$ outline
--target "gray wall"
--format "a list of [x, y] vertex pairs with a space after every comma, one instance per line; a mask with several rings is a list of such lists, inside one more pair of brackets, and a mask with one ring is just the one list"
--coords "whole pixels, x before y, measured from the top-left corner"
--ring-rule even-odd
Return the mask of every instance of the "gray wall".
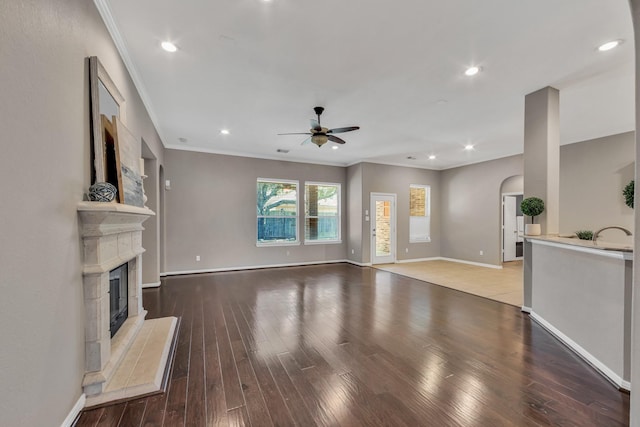
[[[503, 181], [501, 189], [501, 193], [518, 193], [523, 194], [524, 190], [524, 178], [521, 174], [517, 176], [513, 176]], [[518, 207], [519, 211], [519, 205]]]
[[[635, 132], [621, 134], [563, 146], [560, 150], [560, 234], [570, 234], [583, 229], [594, 231], [605, 226], [618, 225], [633, 231], [634, 211], [625, 205], [622, 191], [625, 185], [634, 178], [635, 168]], [[604, 231], [601, 240], [630, 244], [633, 240], [618, 230]]]
[[[440, 177], [440, 172], [431, 170], [393, 166], [369, 163], [362, 163], [362, 204], [360, 214], [364, 220], [364, 210], [370, 210], [370, 192], [392, 193], [397, 195], [397, 206], [396, 210], [397, 220], [397, 260], [419, 259], [423, 258], [436, 257], [440, 255], [440, 212], [438, 208], [441, 202]], [[411, 184], [431, 185], [431, 242], [419, 243], [409, 243], [409, 193]], [[371, 262], [370, 243], [370, 222], [362, 220], [360, 229], [361, 237], [361, 259], [355, 261], [366, 263]], [[408, 253], [404, 251], [407, 247], [409, 249]]]
[[[640, 358], [640, 292], [633, 292], [632, 317], [632, 360], [631, 383], [636, 385], [633, 387], [634, 391], [630, 396], [630, 426], [636, 427], [640, 425], [640, 395], [637, 391], [637, 384], [640, 384], [640, 368], [637, 362]], [[634, 27], [635, 57], [635, 117], [636, 131], [640, 126], [640, 0], [629, 0]], [[640, 289], [640, 251], [635, 250], [633, 260], [633, 286], [635, 290]], [[636, 133], [635, 138], [635, 155], [636, 165], [640, 163], [640, 133]], [[634, 248], [640, 248], [640, 237], [638, 233], [634, 233]], [[635, 230], [640, 230], [640, 215], [634, 215], [634, 220]], [[638, 172], [636, 169], [635, 176], [636, 183], [639, 179]], [[636, 186], [636, 196], [639, 192]]]
[[[451, 258], [501, 266], [501, 189], [503, 181], [508, 178], [523, 173], [523, 160], [521, 154], [496, 160], [441, 171], [441, 256]], [[483, 255], [478, 254], [482, 249]]]
[[55, 426], [61, 424], [81, 395], [81, 383], [84, 371], [84, 318], [81, 263], [81, 247], [76, 208], [90, 184], [90, 143], [88, 69], [85, 57], [97, 55], [127, 101], [128, 109], [127, 125], [133, 133], [144, 138], [161, 160], [162, 151], [158, 137], [93, 3], [85, 0], [61, 0], [45, 2], [38, 0], [0, 1], [1, 86], [0, 123], [3, 150], [0, 159], [0, 185], [4, 203], [0, 213], [0, 293], [1, 324], [0, 333], [0, 426]]
[[[166, 271], [171, 272], [262, 266], [346, 259], [347, 247], [346, 218], [342, 218], [342, 244], [320, 244], [292, 246], [256, 247], [256, 179], [263, 178], [298, 180], [300, 187], [300, 200], [304, 198], [304, 181], [314, 181], [340, 183], [342, 187], [342, 206], [346, 206], [347, 187], [346, 182], [347, 168], [327, 166], [174, 150], [165, 150], [165, 178], [171, 181], [171, 189], [165, 192], [167, 238], [166, 243]], [[299, 223], [299, 230], [301, 241], [304, 235], [303, 223]], [[201, 257], [201, 261], [196, 261], [197, 254]], [[301, 202], [299, 209], [305, 209]]]
[[355, 262], [362, 263], [362, 245], [363, 236], [362, 232], [364, 220], [364, 214], [362, 190], [362, 183], [363, 165], [360, 163], [347, 168], [347, 203], [346, 207], [347, 225], [348, 234], [347, 259]]
[[142, 267], [142, 284], [154, 284], [159, 282], [160, 264], [160, 222], [161, 210], [159, 206], [158, 163], [156, 159], [145, 159], [145, 173], [147, 176], [143, 182], [145, 193], [148, 199], [145, 205], [154, 211], [157, 214], [147, 219], [143, 225], [144, 229], [142, 234], [143, 244], [145, 251], [142, 255], [143, 266]]
[[[360, 263], [370, 263], [370, 222], [364, 221], [364, 211], [370, 208], [370, 192], [397, 193], [397, 260], [444, 257], [501, 266], [501, 193], [523, 191], [523, 168], [521, 155], [440, 171], [365, 163], [342, 168], [167, 150], [167, 177], [172, 183], [172, 190], [166, 192], [168, 215], [167, 272], [347, 259]], [[255, 178], [260, 177], [306, 180], [324, 180], [316, 177], [320, 173], [326, 181], [343, 182], [343, 245], [293, 248], [289, 247], [255, 248], [255, 217], [252, 211], [239, 207], [255, 205]], [[561, 147], [561, 222], [568, 233], [575, 231], [569, 221], [580, 221], [599, 224], [604, 222], [631, 227], [633, 211], [623, 204], [620, 185], [633, 175], [633, 133], [629, 133]], [[432, 206], [431, 243], [409, 243], [408, 202], [410, 184], [431, 185]], [[211, 220], [212, 200], [201, 195], [221, 194], [233, 182], [244, 183], [246, 194], [239, 190], [228, 203], [231, 210], [236, 212], [220, 224], [220, 219]], [[238, 228], [243, 229], [242, 244], [234, 236]], [[612, 232], [606, 235], [607, 240], [625, 239]], [[200, 222], [200, 229], [194, 226], [193, 218]], [[201, 256], [201, 262], [194, 261], [196, 254]], [[183, 231], [188, 238], [181, 238]]]

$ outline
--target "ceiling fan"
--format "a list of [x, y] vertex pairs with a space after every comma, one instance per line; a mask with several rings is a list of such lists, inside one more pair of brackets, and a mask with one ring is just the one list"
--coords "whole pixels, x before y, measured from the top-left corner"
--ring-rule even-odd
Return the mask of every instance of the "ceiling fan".
[[320, 147], [327, 142], [330, 141], [340, 144], [344, 144], [347, 142], [333, 134], [348, 132], [358, 130], [360, 126], [354, 126], [329, 129], [321, 126], [320, 117], [325, 108], [317, 106], [314, 110], [317, 116], [317, 120], [313, 119], [310, 120], [311, 124], [310, 132], [302, 133], [283, 133], [277, 135], [311, 135], [301, 143], [304, 144], [310, 141]]

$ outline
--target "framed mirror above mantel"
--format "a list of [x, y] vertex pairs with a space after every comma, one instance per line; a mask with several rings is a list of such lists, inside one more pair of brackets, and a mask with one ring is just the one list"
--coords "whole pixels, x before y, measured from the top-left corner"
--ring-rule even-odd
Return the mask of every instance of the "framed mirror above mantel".
[[122, 122], [126, 124], [126, 104], [124, 98], [97, 57], [93, 56], [89, 58], [89, 81], [90, 85], [91, 125], [93, 160], [93, 167], [92, 182], [107, 182], [107, 159], [106, 146], [103, 140], [103, 129], [101, 116], [103, 115], [109, 118], [116, 117]]

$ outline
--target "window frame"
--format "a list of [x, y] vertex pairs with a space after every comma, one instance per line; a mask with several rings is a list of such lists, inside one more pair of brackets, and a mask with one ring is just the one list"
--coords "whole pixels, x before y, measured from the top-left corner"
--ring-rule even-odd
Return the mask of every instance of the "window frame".
[[[304, 244], [307, 245], [336, 244], [341, 244], [342, 242], [341, 236], [342, 230], [342, 187], [341, 183], [330, 182], [304, 181], [304, 220], [303, 224], [304, 236]], [[307, 185], [326, 186], [332, 186], [337, 187], [337, 213], [335, 216], [337, 219], [337, 230], [338, 234], [336, 239], [310, 240], [307, 239], [307, 218], [320, 218], [320, 216], [311, 216], [307, 215]]]
[[[424, 184], [410, 184], [409, 189], [410, 189], [409, 198], [409, 243], [426, 243], [431, 242], [431, 186]], [[423, 216], [411, 215], [411, 188], [420, 188], [425, 189], [425, 215]], [[420, 218], [427, 218], [428, 232], [428, 236], [425, 238], [415, 238], [412, 233], [411, 226], [411, 217]]]
[[[295, 216], [291, 215], [285, 216], [271, 216], [259, 215], [256, 211], [256, 219], [255, 226], [256, 234], [255, 241], [257, 247], [297, 246], [300, 245], [300, 182], [297, 180], [284, 179], [264, 178], [257, 177], [255, 186], [256, 195], [255, 203], [257, 208], [257, 198], [258, 194], [257, 191], [259, 182], [260, 183], [292, 184], [296, 186], [296, 199], [295, 203], [296, 211]], [[258, 220], [261, 218], [295, 218], [296, 224], [295, 231], [296, 241], [285, 241], [281, 240], [261, 242], [258, 235]]]

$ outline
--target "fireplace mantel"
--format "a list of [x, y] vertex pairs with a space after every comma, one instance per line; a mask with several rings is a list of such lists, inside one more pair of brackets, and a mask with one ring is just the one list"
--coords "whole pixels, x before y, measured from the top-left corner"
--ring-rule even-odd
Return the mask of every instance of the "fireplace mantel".
[[[80, 222], [84, 256], [83, 273], [83, 280], [85, 308], [85, 375], [83, 381], [84, 392], [88, 397], [100, 395], [123, 359], [143, 324], [147, 312], [142, 308], [141, 281], [141, 255], [144, 251], [142, 244], [142, 223], [155, 213], [149, 209], [116, 203], [88, 202], [80, 202], [77, 207]], [[129, 313], [128, 318], [112, 339], [109, 330], [109, 271], [128, 262], [128, 299]]]

